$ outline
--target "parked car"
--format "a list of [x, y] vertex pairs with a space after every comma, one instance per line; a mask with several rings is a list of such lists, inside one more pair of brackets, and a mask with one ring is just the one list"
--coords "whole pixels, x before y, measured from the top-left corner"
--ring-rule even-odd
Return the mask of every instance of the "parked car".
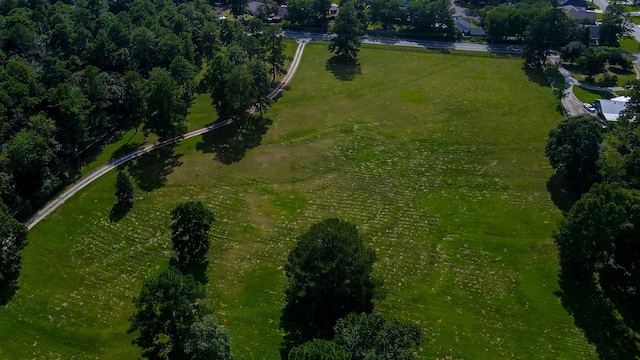
[[596, 111], [595, 107], [591, 104], [587, 103], [583, 103], [584, 108], [590, 112], [593, 113], [597, 112]]

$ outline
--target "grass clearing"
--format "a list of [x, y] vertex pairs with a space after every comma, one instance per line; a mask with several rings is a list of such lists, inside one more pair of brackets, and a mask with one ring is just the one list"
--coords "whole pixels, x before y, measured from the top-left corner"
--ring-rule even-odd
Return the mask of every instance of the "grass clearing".
[[573, 93], [581, 102], [593, 104], [596, 99], [609, 99], [613, 98], [613, 94], [608, 92], [594, 91], [582, 88], [578, 86], [573, 86]]
[[[115, 171], [92, 184], [31, 231], [18, 293], [0, 312], [0, 358], [130, 359], [140, 355], [126, 331], [133, 306], [130, 298], [139, 291], [142, 280], [166, 266], [170, 252], [169, 209], [186, 200], [201, 201], [215, 213], [209, 271], [208, 299], [222, 325], [229, 329], [237, 359], [277, 359], [282, 334], [277, 326], [284, 296], [283, 266], [295, 237], [319, 220], [333, 215], [355, 222], [380, 259], [375, 268], [390, 290], [390, 297], [376, 306], [380, 312], [419, 324], [426, 335], [420, 354], [426, 358], [550, 358], [559, 359], [596, 358], [596, 354], [553, 293], [558, 289], [556, 251], [549, 235], [560, 217], [544, 185], [552, 172], [543, 153], [547, 133], [562, 118], [554, 111], [557, 103], [549, 88], [525, 76], [521, 60], [457, 56], [363, 48], [360, 66], [336, 68], [327, 63], [326, 45], [308, 44], [297, 74], [284, 95], [266, 115], [273, 121], [260, 146], [250, 149], [242, 160], [225, 166], [202, 143], [212, 140], [205, 137], [187, 140], [160, 156], [150, 156], [126, 167], [134, 174], [152, 174], [160, 185], [147, 192], [137, 189], [135, 206], [118, 222], [110, 221]], [[205, 117], [214, 113], [204, 106], [191, 111]]]
[[[640, 45], [636, 39], [632, 37], [630, 37], [624, 36], [620, 41], [620, 49], [624, 52], [631, 53], [635, 54], [640, 53]], [[632, 21], [634, 20], [632, 17]]]

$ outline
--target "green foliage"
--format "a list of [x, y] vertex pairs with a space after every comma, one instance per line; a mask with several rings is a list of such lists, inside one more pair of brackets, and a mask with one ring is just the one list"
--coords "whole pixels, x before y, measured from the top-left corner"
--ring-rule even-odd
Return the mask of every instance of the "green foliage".
[[439, 36], [447, 38], [451, 38], [455, 33], [455, 28], [452, 16], [454, 12], [451, 6], [451, 2], [444, 0], [416, 0], [408, 3], [406, 10], [411, 19], [411, 25], [415, 31], [434, 36]]
[[524, 33], [524, 42], [523, 55], [527, 64], [534, 67], [539, 67], [543, 65], [548, 55], [553, 51], [559, 51], [570, 42], [572, 33], [575, 26], [571, 19], [560, 9], [552, 8], [547, 8], [536, 13], [529, 23]]
[[333, 335], [333, 328], [337, 320], [352, 312], [361, 312], [370, 313], [373, 309], [373, 301], [382, 298], [381, 280], [373, 278], [371, 274], [376, 257], [374, 250], [366, 247], [355, 225], [339, 219], [330, 218], [314, 225], [305, 233], [299, 236], [295, 248], [290, 252], [285, 268], [288, 284], [285, 293], [285, 305], [282, 311], [281, 326], [287, 334], [287, 340], [296, 345], [316, 338], [329, 340]]
[[27, 239], [28, 235], [26, 226], [19, 222], [7, 213], [7, 208], [0, 202], [0, 290], [5, 291], [6, 287], [13, 285], [17, 280], [21, 269], [22, 261], [22, 251], [27, 244]]
[[200, 202], [185, 202], [177, 205], [171, 212], [171, 224], [173, 249], [176, 253], [179, 266], [183, 271], [192, 267], [192, 266], [206, 262], [206, 255], [210, 247], [209, 232], [211, 225], [215, 220], [214, 214], [210, 211]]
[[185, 102], [184, 95], [184, 90], [176, 81], [172, 76], [170, 72], [162, 68], [154, 68], [150, 73], [147, 83], [147, 115], [144, 127], [145, 132], [152, 132], [156, 134], [162, 139], [167, 139], [181, 134], [186, 130], [185, 123], [189, 102]]
[[525, 31], [529, 23], [530, 17], [534, 15], [534, 11], [517, 7], [510, 5], [504, 5], [502, 6], [498, 6], [486, 12], [484, 20], [484, 25], [487, 34], [491, 40], [505, 40], [509, 38], [522, 39]]
[[563, 272], [579, 280], [595, 280], [602, 288], [610, 290], [618, 296], [631, 303], [636, 302], [640, 297], [640, 244], [638, 237], [640, 230], [640, 193], [636, 190], [627, 190], [616, 184], [604, 183], [595, 185], [573, 207], [553, 237], [559, 249], [558, 255]]
[[192, 360], [233, 360], [234, 358], [231, 352], [231, 339], [229, 334], [225, 329], [220, 327], [215, 317], [209, 314], [194, 322], [191, 326], [185, 342], [185, 354]]
[[577, 60], [578, 65], [582, 68], [584, 72], [590, 79], [597, 74], [601, 73], [605, 71], [605, 66], [609, 58], [608, 53], [599, 48], [596, 51], [592, 48], [588, 48]]
[[196, 281], [190, 276], [185, 276], [176, 269], [171, 267], [160, 273], [157, 277], [145, 280], [139, 295], [133, 298], [136, 312], [130, 316], [131, 325], [127, 333], [136, 333], [136, 337], [133, 343], [143, 349], [143, 357], [150, 359], [184, 359], [185, 343], [192, 326], [198, 317], [206, 314], [207, 310], [199, 303], [205, 296], [205, 290], [202, 284]]
[[117, 200], [118, 204], [132, 204], [134, 200], [134, 189], [130, 179], [126, 173], [119, 171], [116, 178], [115, 187], [115, 196]]
[[621, 4], [617, 1], [612, 1], [605, 10], [599, 30], [600, 38], [600, 43], [604, 45], [619, 46], [621, 37], [630, 34], [633, 28], [633, 24], [626, 18], [625, 12]]
[[572, 41], [566, 45], [562, 50], [562, 57], [565, 61], [574, 62], [584, 55], [587, 49], [587, 47], [583, 42], [579, 41]]
[[596, 163], [599, 156], [599, 148], [603, 138], [601, 128], [596, 119], [588, 115], [577, 117], [572, 117], [562, 120], [558, 126], [550, 131], [545, 149], [545, 154], [549, 159], [551, 166], [557, 171], [563, 171], [569, 180], [577, 184], [581, 191], [585, 191], [597, 178]]
[[334, 341], [318, 339], [316, 340], [306, 342], [292, 349], [291, 350], [288, 355], [288, 360], [351, 360], [352, 358], [351, 354], [343, 346], [339, 345]]
[[272, 25], [267, 28], [265, 37], [266, 47], [268, 51], [266, 58], [267, 62], [271, 68], [272, 80], [270, 81], [275, 82], [277, 76], [280, 75], [286, 74], [286, 68], [285, 70], [284, 65], [286, 58], [285, 50], [287, 45], [283, 41], [284, 38], [281, 34], [281, 27]]
[[420, 345], [422, 337], [420, 328], [415, 325], [402, 323], [395, 319], [388, 319], [378, 314], [358, 314], [352, 313], [337, 321], [334, 341], [348, 350], [351, 354], [351, 360], [372, 360], [376, 359], [403, 360], [417, 360], [416, 352]]
[[402, 19], [402, 14], [403, 0], [373, 0], [368, 2], [370, 19], [372, 23], [380, 23], [385, 30], [390, 28], [394, 24], [398, 22], [397, 19]]
[[335, 52], [336, 56], [346, 63], [357, 62], [357, 55], [359, 50], [360, 44], [359, 36], [363, 33], [359, 19], [353, 2], [348, 2], [342, 5], [337, 17], [332, 31], [337, 35], [329, 42], [329, 52]]

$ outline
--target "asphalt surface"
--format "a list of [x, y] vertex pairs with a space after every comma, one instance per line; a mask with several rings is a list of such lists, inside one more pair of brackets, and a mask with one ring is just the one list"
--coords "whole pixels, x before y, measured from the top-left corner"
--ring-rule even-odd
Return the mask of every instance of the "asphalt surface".
[[[118, 166], [154, 150], [215, 130], [233, 123], [232, 118], [224, 121], [208, 126], [174, 138], [146, 146], [131, 153], [110, 161], [96, 169], [70, 187], [57, 197], [48, 203], [42, 208], [32, 217], [25, 224], [29, 230], [54, 211], [59, 207], [67, 200], [95, 180], [112, 170]], [[270, 99], [274, 99], [290, 81], [297, 69], [305, 46], [307, 41], [301, 40], [286, 75], [281, 82], [268, 96]]]
[[[363, 43], [376, 44], [383, 44], [399, 46], [416, 47], [439, 50], [459, 50], [485, 52], [508, 54], [521, 54], [522, 50], [520, 46], [498, 45], [492, 45], [469, 43], [418, 40], [393, 37], [373, 36], [366, 36], [361, 38]], [[306, 39], [313, 40], [328, 41], [336, 35], [331, 34], [297, 31], [288, 31], [284, 31], [284, 36], [291, 39]]]

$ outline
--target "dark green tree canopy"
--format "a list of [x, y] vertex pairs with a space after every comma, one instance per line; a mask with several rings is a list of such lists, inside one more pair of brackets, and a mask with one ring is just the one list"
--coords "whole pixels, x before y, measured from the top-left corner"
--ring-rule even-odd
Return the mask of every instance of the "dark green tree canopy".
[[337, 321], [335, 328], [335, 336], [334, 341], [348, 350], [352, 354], [351, 360], [371, 360], [375, 359], [402, 360], [413, 360], [417, 359], [416, 351], [420, 345], [422, 338], [421, 330], [417, 325], [402, 323], [395, 319], [388, 319], [378, 314], [358, 314], [352, 313]]
[[200, 302], [205, 296], [205, 290], [202, 284], [194, 280], [192, 276], [185, 276], [178, 269], [171, 267], [155, 277], [144, 281], [140, 294], [133, 299], [136, 311], [130, 318], [131, 326], [128, 333], [136, 333], [138, 337], [132, 342], [143, 349], [143, 357], [150, 359], [181, 359], [185, 358], [184, 340], [188, 337], [192, 324], [201, 316], [205, 315], [207, 311]]
[[233, 360], [234, 358], [231, 352], [231, 339], [229, 333], [223, 328], [219, 326], [215, 316], [208, 314], [192, 324], [185, 342], [185, 354], [192, 360]]
[[115, 194], [118, 204], [132, 204], [134, 200], [134, 189], [130, 179], [128, 175], [121, 171], [119, 171], [116, 178], [115, 189]]
[[195, 265], [206, 262], [206, 255], [210, 247], [209, 232], [211, 225], [215, 220], [214, 214], [210, 211], [200, 202], [185, 202], [177, 205], [171, 212], [171, 224], [173, 249], [176, 253], [179, 267], [184, 271]]
[[545, 154], [549, 159], [551, 166], [558, 171], [564, 171], [568, 179], [574, 183], [579, 185], [581, 191], [585, 191], [593, 182], [597, 180], [597, 170], [596, 163], [599, 157], [599, 150], [603, 137], [600, 125], [594, 117], [587, 115], [586, 116], [574, 117], [563, 119], [556, 128], [550, 131], [545, 150]]
[[0, 290], [4, 290], [8, 286], [13, 285], [17, 280], [21, 269], [22, 257], [21, 251], [27, 244], [27, 240], [28, 234], [26, 226], [16, 220], [8, 213], [8, 209], [0, 202]]
[[600, 287], [611, 290], [630, 303], [637, 303], [640, 297], [640, 192], [623, 188], [617, 184], [604, 183], [594, 185], [571, 209], [553, 237], [558, 247], [558, 254], [563, 274], [579, 280], [597, 281]]
[[376, 257], [374, 251], [363, 244], [362, 238], [353, 224], [333, 217], [311, 226], [308, 232], [298, 237], [296, 245], [289, 255], [285, 271], [288, 282], [285, 294], [285, 305], [282, 312], [281, 326], [287, 334], [288, 341], [295, 346], [313, 339], [330, 339], [333, 335], [333, 327], [338, 319], [352, 312], [359, 312], [369, 313], [373, 310], [374, 300], [382, 298], [381, 282], [371, 276]]
[[562, 10], [550, 7], [536, 14], [530, 21], [524, 33], [524, 42], [523, 55], [528, 65], [535, 67], [542, 66], [548, 55], [553, 51], [559, 51], [572, 40], [571, 36], [574, 32], [575, 25], [572, 21]]
[[330, 52], [335, 52], [336, 56], [347, 63], [353, 62], [357, 62], [357, 55], [359, 51], [360, 43], [359, 37], [363, 32], [361, 24], [353, 1], [349, 1], [341, 6], [340, 11], [337, 16], [333, 29], [336, 36], [330, 40], [329, 49]]

